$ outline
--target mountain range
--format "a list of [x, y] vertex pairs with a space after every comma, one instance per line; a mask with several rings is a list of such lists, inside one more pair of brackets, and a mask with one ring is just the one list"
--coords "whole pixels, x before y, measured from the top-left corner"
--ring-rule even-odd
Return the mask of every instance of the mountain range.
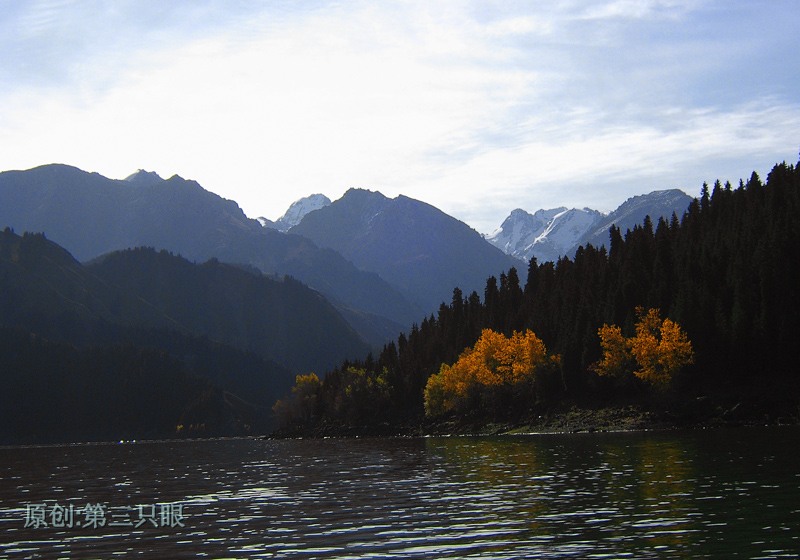
[[378, 192], [361, 189], [350, 189], [338, 200], [327, 206], [307, 214], [289, 232], [309, 239], [319, 246], [335, 250], [363, 270], [374, 272], [398, 288], [403, 295], [423, 310], [433, 311], [443, 302], [450, 301], [454, 288], [459, 287], [463, 292], [482, 291], [489, 276], [498, 275], [512, 267], [520, 268], [519, 262], [487, 243], [477, 231], [428, 204], [402, 195], [391, 199]]
[[[488, 242], [507, 254], [527, 262], [534, 256], [540, 262], [555, 261], [564, 256], [572, 256], [579, 246], [589, 243], [597, 247], [608, 246], [608, 233], [612, 224], [624, 232], [642, 223], [647, 215], [655, 222], [660, 218], [670, 219], [673, 213], [680, 219], [693, 198], [678, 189], [669, 189], [631, 197], [609, 214], [588, 208], [566, 208], [540, 209], [531, 213], [522, 209], [514, 209], [497, 230], [483, 236]], [[333, 204], [326, 195], [316, 194], [295, 201], [284, 215], [275, 222], [260, 217], [259, 222], [266, 227], [299, 234], [314, 239], [320, 246], [330, 246], [366, 270], [373, 270], [385, 276], [390, 282], [397, 280], [397, 274], [379, 262], [372, 262], [361, 255], [365, 250], [359, 240], [368, 239], [371, 244], [381, 245], [380, 234], [369, 220], [350, 222], [341, 217], [335, 217], [336, 212], [326, 208], [334, 204], [333, 208], [364, 205], [355, 192], [371, 193], [362, 189], [352, 189]], [[383, 212], [382, 206], [401, 205], [406, 197], [401, 196], [391, 201], [378, 192], [363, 196], [373, 197], [372, 207], [367, 210], [377, 216]], [[401, 219], [392, 224], [407, 237], [418, 227], [414, 220]], [[302, 225], [305, 215], [320, 209], [326, 209], [319, 215], [309, 218], [309, 222], [330, 222], [323, 226], [306, 223]], [[352, 209], [354, 217], [365, 210]], [[435, 253], [428, 243], [423, 250]], [[350, 241], [342, 242], [342, 237], [351, 237]], [[337, 230], [331, 237], [327, 230]], [[515, 261], [512, 266], [521, 267]], [[414, 201], [425, 207], [425, 203]]]
[[[147, 380], [157, 371], [172, 384], [164, 397], [182, 410], [177, 417], [159, 416], [158, 432], [192, 417], [221, 426], [244, 426], [264, 417], [265, 405], [286, 391], [297, 373], [323, 373], [341, 362], [376, 350], [450, 300], [455, 287], [482, 295], [486, 280], [513, 267], [526, 272], [529, 257], [553, 261], [587, 240], [602, 245], [612, 222], [624, 230], [645, 219], [682, 213], [691, 198], [679, 191], [663, 191], [632, 198], [608, 215], [589, 209], [515, 210], [496, 233], [487, 237], [429, 204], [403, 196], [389, 198], [378, 192], [352, 188], [335, 202], [320, 194], [296, 201], [278, 221], [249, 219], [236, 203], [203, 189], [197, 182], [140, 170], [122, 181], [55, 163], [28, 170], [0, 172], [0, 247], [0, 327], [10, 341], [30, 334], [29, 355], [42, 354], [54, 367], [36, 370], [34, 357], [18, 362], [23, 354], [0, 355], [0, 365], [22, 371], [33, 366], [48, 398], [58, 400], [54, 375], [84, 376], [85, 365], [96, 360], [133, 376], [100, 382], [121, 404], [129, 382], [140, 391], [130, 399], [147, 401]], [[153, 364], [151, 368], [126, 370], [131, 361]], [[18, 391], [30, 390], [30, 381], [16, 380]], [[88, 407], [93, 397], [77, 397], [75, 402]], [[59, 356], [69, 355], [70, 364], [58, 364]]]
[[23, 171], [0, 172], [0, 227], [8, 226], [19, 232], [45, 232], [47, 237], [65, 248], [80, 261], [87, 261], [112, 251], [143, 246], [172, 251], [191, 261], [204, 262], [212, 258], [251, 266], [266, 274], [292, 276], [323, 294], [343, 314], [364, 340], [378, 347], [424, 314], [379, 275], [361, 270], [334, 251], [318, 247], [308, 239], [264, 227], [256, 220], [248, 219], [236, 203], [205, 190], [198, 183], [175, 176], [165, 180], [152, 173], [141, 171], [124, 180], [113, 180], [66, 165], [54, 164]]
[[660, 191], [632, 198], [608, 215], [589, 209], [514, 210], [497, 231], [485, 238], [464, 223], [423, 202], [403, 196], [390, 199], [378, 192], [352, 188], [334, 202], [319, 193], [296, 201], [277, 222], [249, 219], [236, 203], [203, 189], [198, 183], [176, 176], [166, 179], [142, 169], [122, 181], [54, 163], [29, 170], [0, 172], [0, 227], [9, 226], [18, 231], [43, 232], [81, 261], [88, 261], [109, 252], [143, 246], [169, 250], [197, 263], [212, 259], [251, 266], [265, 274], [293, 276], [326, 297], [368, 345], [376, 349], [450, 299], [454, 288], [481, 293], [486, 279], [513, 266], [524, 272], [532, 255], [542, 262], [573, 253], [578, 245], [588, 242], [598, 245], [607, 244], [607, 231], [612, 223], [626, 230], [650, 215], [652, 219], [683, 213], [691, 198], [680, 190]]
[[608, 246], [610, 226], [614, 225], [624, 232], [642, 223], [647, 215], [654, 222], [661, 218], [669, 219], [674, 212], [680, 219], [693, 198], [677, 188], [631, 197], [608, 215], [588, 208], [580, 209], [569, 209], [565, 207], [537, 210], [533, 214], [521, 209], [515, 209], [496, 231], [486, 237], [487, 241], [509, 254], [525, 261], [535, 257], [538, 262], [555, 261], [564, 256], [573, 256], [578, 247], [591, 243], [594, 247]]

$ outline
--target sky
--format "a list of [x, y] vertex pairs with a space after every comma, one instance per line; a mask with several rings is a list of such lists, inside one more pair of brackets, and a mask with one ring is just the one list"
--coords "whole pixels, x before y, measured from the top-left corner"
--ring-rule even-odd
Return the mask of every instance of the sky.
[[206, 189], [238, 202], [248, 216], [278, 219], [293, 201], [316, 192], [335, 200], [351, 187], [377, 190], [392, 198], [401, 194], [430, 203], [485, 234], [495, 230], [514, 208], [588, 207], [610, 212], [630, 196], [675, 187], [697, 196], [703, 181], [747, 179], [754, 170], [764, 177], [776, 162], [797, 163], [800, 143], [800, 3], [795, 0], [693, 0], [375, 1], [116, 0], [112, 1], [0, 0], [0, 170], [25, 169], [48, 163], [64, 163], [120, 180], [139, 169], [196, 180]]

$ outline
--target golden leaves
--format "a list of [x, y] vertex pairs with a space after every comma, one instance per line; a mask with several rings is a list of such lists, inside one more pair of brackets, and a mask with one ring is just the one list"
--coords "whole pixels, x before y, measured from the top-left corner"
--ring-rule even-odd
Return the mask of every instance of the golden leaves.
[[628, 340], [623, 336], [620, 327], [613, 325], [604, 324], [598, 331], [603, 351], [603, 358], [592, 367], [599, 375], [619, 377], [623, 376], [630, 368], [630, 364], [632, 357], [628, 344]]
[[618, 326], [604, 324], [598, 331], [603, 352], [603, 358], [592, 367], [600, 375], [621, 377], [631, 373], [641, 379], [657, 386], [666, 386], [677, 372], [687, 365], [693, 363], [694, 355], [691, 343], [686, 334], [677, 323], [669, 319], [660, 320], [660, 310], [653, 308], [646, 311], [638, 306], [636, 312], [638, 320], [635, 326], [635, 337], [624, 338]]
[[425, 390], [425, 411], [429, 416], [451, 411], [466, 406], [472, 395], [478, 394], [488, 388], [503, 386], [511, 386], [534, 381], [537, 369], [543, 365], [558, 363], [558, 357], [548, 357], [544, 343], [532, 331], [514, 332], [510, 338], [490, 329], [483, 329], [481, 336], [472, 348], [467, 348], [453, 365], [442, 364], [440, 371], [429, 378]]

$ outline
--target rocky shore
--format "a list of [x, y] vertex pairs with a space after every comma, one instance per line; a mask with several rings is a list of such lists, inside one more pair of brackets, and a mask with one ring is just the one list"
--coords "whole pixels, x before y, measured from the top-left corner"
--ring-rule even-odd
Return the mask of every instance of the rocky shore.
[[486, 422], [479, 419], [455, 418], [425, 421], [421, 423], [400, 425], [381, 424], [357, 426], [349, 426], [331, 423], [319, 423], [308, 426], [277, 430], [269, 436], [275, 438], [312, 437], [411, 437], [465, 435], [513, 435], [543, 433], [573, 433], [683, 429], [751, 425], [800, 425], [800, 410], [789, 408], [762, 407], [737, 403], [727, 406], [712, 405], [706, 398], [698, 398], [679, 407], [662, 408], [631, 404], [591, 407], [567, 404], [542, 410], [529, 417], [517, 422]]

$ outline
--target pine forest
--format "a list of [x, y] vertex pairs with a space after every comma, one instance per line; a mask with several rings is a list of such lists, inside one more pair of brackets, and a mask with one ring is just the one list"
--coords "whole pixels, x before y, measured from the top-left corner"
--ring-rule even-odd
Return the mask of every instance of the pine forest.
[[343, 363], [328, 373], [299, 375], [296, 386], [273, 407], [286, 433], [401, 433], [414, 426], [477, 425], [493, 422], [522, 423], [558, 408], [635, 405], [669, 414], [673, 420], [693, 423], [711, 417], [728, 416], [777, 422], [797, 416], [798, 388], [794, 351], [800, 335], [800, 277], [797, 273], [800, 205], [800, 169], [784, 162], [775, 166], [764, 181], [754, 172], [746, 182], [704, 184], [684, 215], [643, 223], [626, 232], [611, 227], [609, 249], [583, 246], [571, 257], [552, 262], [530, 260], [524, 285], [514, 267], [487, 279], [483, 294], [453, 289], [452, 300], [374, 355]]

